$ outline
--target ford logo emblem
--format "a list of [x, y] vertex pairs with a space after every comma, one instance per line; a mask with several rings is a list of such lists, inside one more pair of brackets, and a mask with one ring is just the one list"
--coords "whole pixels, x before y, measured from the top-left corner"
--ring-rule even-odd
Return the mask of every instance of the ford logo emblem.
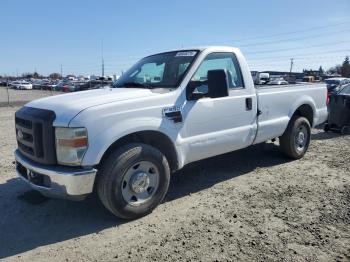
[[17, 135], [20, 139], [23, 139], [24, 137], [23, 132], [20, 130], [18, 130]]

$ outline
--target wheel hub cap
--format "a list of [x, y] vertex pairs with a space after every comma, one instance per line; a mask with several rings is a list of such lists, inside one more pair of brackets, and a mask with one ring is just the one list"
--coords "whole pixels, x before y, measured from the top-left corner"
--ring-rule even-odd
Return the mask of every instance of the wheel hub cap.
[[303, 132], [299, 132], [298, 136], [298, 140], [297, 140], [299, 145], [302, 145], [304, 141], [305, 137], [305, 134]]
[[296, 150], [300, 152], [304, 150], [307, 143], [307, 141], [308, 135], [307, 130], [305, 126], [300, 126], [298, 129], [298, 130], [295, 135], [294, 141], [296, 149]]
[[141, 172], [133, 175], [131, 179], [131, 185], [130, 183], [131, 189], [132, 191], [136, 193], [142, 193], [146, 191], [150, 184], [150, 179], [147, 173], [143, 172]]
[[160, 177], [159, 172], [155, 164], [149, 161], [141, 161], [134, 164], [127, 169], [123, 175], [121, 186], [121, 192], [124, 199], [129, 205], [138, 206], [147, 202], [151, 200], [153, 196], [157, 191], [159, 183]]

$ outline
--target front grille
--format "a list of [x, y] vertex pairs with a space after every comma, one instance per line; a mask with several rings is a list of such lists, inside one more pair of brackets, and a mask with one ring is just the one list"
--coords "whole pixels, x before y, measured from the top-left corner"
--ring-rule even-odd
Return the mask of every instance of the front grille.
[[18, 125], [25, 128], [31, 129], [32, 127], [32, 122], [28, 120], [23, 119], [16, 117], [15, 120], [17, 125]]
[[23, 107], [16, 112], [15, 120], [16, 128], [16, 134], [18, 146], [19, 151], [27, 157], [32, 160], [44, 164], [55, 164], [56, 162], [55, 148], [54, 133], [53, 122], [55, 118], [55, 113], [49, 110], [39, 109], [27, 107]]

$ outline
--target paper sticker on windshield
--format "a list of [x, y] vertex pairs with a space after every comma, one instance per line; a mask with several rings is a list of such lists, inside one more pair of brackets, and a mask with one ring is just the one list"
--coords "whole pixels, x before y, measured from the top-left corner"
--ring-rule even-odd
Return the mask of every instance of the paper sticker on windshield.
[[177, 52], [175, 56], [176, 57], [190, 57], [195, 56], [197, 52], [195, 51], [184, 51], [180, 52]]

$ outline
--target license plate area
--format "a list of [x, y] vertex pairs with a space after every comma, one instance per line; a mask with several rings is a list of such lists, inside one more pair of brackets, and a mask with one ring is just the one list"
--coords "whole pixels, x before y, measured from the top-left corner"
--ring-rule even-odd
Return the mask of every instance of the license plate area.
[[51, 182], [50, 177], [47, 176], [30, 170], [28, 169], [20, 163], [18, 162], [16, 162], [16, 169], [19, 175], [23, 177], [26, 180], [35, 185], [43, 187], [50, 188]]

